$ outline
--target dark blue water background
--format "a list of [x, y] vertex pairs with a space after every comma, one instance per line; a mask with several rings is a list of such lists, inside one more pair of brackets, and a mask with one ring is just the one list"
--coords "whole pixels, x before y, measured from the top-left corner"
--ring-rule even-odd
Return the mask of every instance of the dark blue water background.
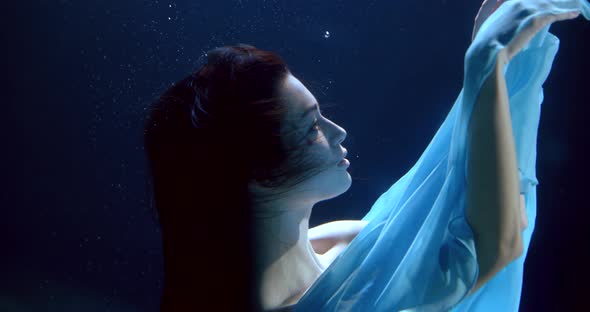
[[[146, 165], [142, 147], [142, 126], [146, 108], [168, 86], [202, 64], [204, 52], [217, 46], [246, 43], [279, 53], [321, 103], [338, 104], [324, 114], [347, 130], [348, 138], [342, 143], [348, 150], [353, 184], [347, 193], [315, 206], [311, 226], [331, 220], [361, 218], [381, 193], [413, 166], [446, 116], [462, 86], [464, 53], [469, 45], [474, 17], [480, 5], [479, 1], [377, 1], [137, 1], [38, 1], [3, 6], [1, 76], [4, 114], [2, 129], [3, 147], [0, 229], [0, 311], [157, 311], [162, 283], [160, 235], [145, 186]], [[589, 216], [587, 210], [589, 142], [588, 117], [590, 60], [590, 24], [581, 19], [554, 25], [552, 31], [561, 38], [561, 48], [547, 83], [539, 132], [537, 170], [538, 180], [538, 218], [526, 265], [521, 311], [571, 310], [587, 304]]]

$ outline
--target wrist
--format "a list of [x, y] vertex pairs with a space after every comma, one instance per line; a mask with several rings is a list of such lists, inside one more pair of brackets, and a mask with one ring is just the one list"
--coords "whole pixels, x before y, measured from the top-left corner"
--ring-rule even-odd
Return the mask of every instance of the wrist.
[[508, 63], [509, 62], [508, 53], [505, 47], [498, 52], [496, 59], [496, 67], [504, 69], [504, 65], [505, 67]]

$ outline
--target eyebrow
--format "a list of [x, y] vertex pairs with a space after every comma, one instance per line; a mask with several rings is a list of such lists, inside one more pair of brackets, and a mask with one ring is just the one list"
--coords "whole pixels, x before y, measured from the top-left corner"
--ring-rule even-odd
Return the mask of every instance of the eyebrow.
[[313, 106], [305, 110], [305, 111], [301, 117], [299, 118], [301, 119], [305, 118], [307, 114], [309, 114], [311, 112], [315, 111], [318, 107], [318, 103], [314, 103]]

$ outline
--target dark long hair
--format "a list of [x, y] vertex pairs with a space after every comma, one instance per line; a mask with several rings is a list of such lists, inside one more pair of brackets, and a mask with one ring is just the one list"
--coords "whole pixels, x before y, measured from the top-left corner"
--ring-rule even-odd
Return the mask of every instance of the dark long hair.
[[249, 45], [241, 44], [213, 49], [207, 53], [208, 61], [200, 69], [171, 86], [152, 105], [145, 123], [145, 149], [152, 178], [154, 201], [162, 231], [164, 254], [164, 287], [160, 311], [188, 311], [197, 307], [202, 311], [258, 311], [260, 307], [258, 300], [258, 273], [253, 270], [253, 257], [251, 197], [247, 189], [248, 180], [254, 179], [267, 186], [288, 188], [304, 180], [308, 168], [297, 166], [284, 167], [288, 156], [298, 152], [289, 150], [281, 143], [281, 125], [286, 112], [284, 102], [278, 95], [278, 88], [290, 72], [282, 58], [274, 53], [261, 50]]

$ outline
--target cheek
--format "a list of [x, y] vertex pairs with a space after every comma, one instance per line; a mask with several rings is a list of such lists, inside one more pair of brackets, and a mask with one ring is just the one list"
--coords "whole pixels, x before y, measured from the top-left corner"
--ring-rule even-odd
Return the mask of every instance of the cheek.
[[320, 143], [321, 140], [320, 140], [319, 136], [312, 136], [314, 135], [306, 137], [305, 141], [308, 148], [312, 148], [316, 145]]
[[316, 141], [307, 145], [306, 156], [310, 161], [317, 165], [323, 165], [331, 161], [332, 157], [331, 152], [329, 145], [322, 141]]
[[319, 146], [321, 147], [319, 148], [324, 148], [329, 147], [329, 145], [322, 131], [308, 136], [305, 140], [307, 146], [311, 148], [315, 148]]

